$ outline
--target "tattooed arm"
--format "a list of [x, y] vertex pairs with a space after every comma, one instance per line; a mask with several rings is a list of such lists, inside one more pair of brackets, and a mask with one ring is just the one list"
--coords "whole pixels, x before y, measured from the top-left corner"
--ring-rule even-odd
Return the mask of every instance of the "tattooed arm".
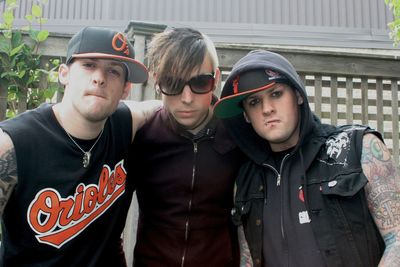
[[0, 217], [2, 216], [5, 207], [11, 194], [13, 189], [17, 182], [17, 171], [16, 156], [14, 147], [11, 138], [5, 133], [0, 129]]
[[387, 148], [378, 137], [372, 134], [366, 134], [363, 139], [362, 162], [363, 171], [369, 181], [365, 188], [367, 200], [371, 214], [384, 240], [386, 248], [379, 264], [380, 267], [396, 266], [400, 266], [400, 178], [395, 165]]
[[249, 248], [244, 234], [244, 230], [242, 225], [241, 224], [238, 228], [238, 236], [240, 251], [240, 267], [251, 267], [254, 265], [253, 264]]

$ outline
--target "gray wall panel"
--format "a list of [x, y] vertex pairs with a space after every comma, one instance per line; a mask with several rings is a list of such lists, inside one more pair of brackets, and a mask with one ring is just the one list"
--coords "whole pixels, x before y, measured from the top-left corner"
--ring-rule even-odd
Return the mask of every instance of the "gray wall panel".
[[[50, 0], [44, 11], [45, 17], [49, 18], [49, 23], [45, 26], [52, 31], [71, 33], [85, 25], [97, 25], [121, 29], [125, 29], [130, 20], [165, 24], [171, 26], [191, 26], [213, 35], [214, 40], [221, 42], [228, 41], [239, 43], [257, 43], [307, 45], [376, 48], [393, 48], [391, 40], [387, 37], [388, 29], [387, 25], [393, 18], [383, 0]], [[19, 0], [20, 7], [15, 13], [18, 23], [23, 24], [22, 20], [30, 7], [32, 1], [26, 0]], [[0, 3], [0, 13], [4, 9], [5, 1]]]
[[[162, 21], [186, 21], [258, 24], [300, 25], [315, 26], [361, 28], [386, 29], [387, 22], [392, 20], [392, 16], [385, 5], [383, 0], [264, 0], [204, 0], [200, 1], [195, 0], [68, 0], [50, 0], [43, 13], [49, 18], [72, 19], [125, 20]], [[15, 14], [17, 18], [23, 18], [30, 8], [31, 1], [21, 0], [19, 3], [20, 7]], [[3, 8], [6, 2], [0, 2], [0, 12]]]

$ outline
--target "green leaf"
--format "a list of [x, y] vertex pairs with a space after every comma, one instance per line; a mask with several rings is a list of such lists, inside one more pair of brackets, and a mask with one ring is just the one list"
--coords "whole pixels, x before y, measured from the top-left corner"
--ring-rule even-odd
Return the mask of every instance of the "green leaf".
[[58, 82], [58, 72], [53, 71], [49, 74], [48, 79], [48, 81], [51, 82], [55, 83]]
[[0, 78], [3, 78], [7, 76], [8, 74], [8, 72], [3, 72], [2, 74], [1, 72]]
[[2, 32], [4, 37], [8, 39], [11, 39], [12, 37], [12, 30], [3, 30]]
[[22, 44], [16, 47], [11, 50], [10, 55], [11, 57], [20, 52], [22, 48], [23, 48], [25, 44]]
[[57, 90], [57, 88], [51, 87], [47, 89], [44, 89], [44, 97], [47, 99], [51, 99], [54, 95]]
[[2, 78], [7, 77], [11, 77], [9, 78], [14, 77], [18, 77], [18, 75], [14, 72], [5, 72], [3, 73], [2, 73], [0, 77]]
[[5, 24], [12, 25], [12, 24], [14, 20], [14, 16], [12, 11], [6, 11], [4, 12], [3, 13], [3, 20]]
[[22, 33], [18, 31], [17, 31], [12, 35], [11, 42], [13, 47], [16, 47], [20, 45], [21, 44], [23, 44]]
[[32, 22], [33, 18], [33, 16], [29, 14], [25, 16], [25, 19], [29, 21], [30, 22]]
[[54, 58], [56, 59], [51, 59], [49, 60], [52, 64], [53, 65], [56, 67], [58, 67], [60, 64], [60, 59]]
[[15, 111], [13, 111], [9, 109], [7, 109], [6, 116], [6, 118], [12, 118], [16, 116], [16, 115]]
[[18, 76], [20, 79], [23, 78], [26, 72], [25, 70], [21, 70], [23, 71], [19, 72]]
[[42, 17], [42, 9], [39, 5], [35, 4], [33, 4], [32, 7], [32, 15], [36, 17]]
[[38, 42], [37, 37], [37, 36], [39, 32], [40, 31], [35, 30], [31, 30], [29, 33], [29, 35], [31, 38], [32, 39], [37, 42]]
[[2, 52], [8, 54], [11, 48], [10, 41], [9, 43], [8, 39], [1, 35], [0, 36], [0, 52]]
[[18, 0], [6, 0], [6, 5], [8, 6], [12, 5], [16, 5], [17, 1]]
[[48, 38], [49, 34], [50, 33], [46, 30], [41, 30], [37, 35], [37, 40], [38, 42], [42, 42], [46, 40]]

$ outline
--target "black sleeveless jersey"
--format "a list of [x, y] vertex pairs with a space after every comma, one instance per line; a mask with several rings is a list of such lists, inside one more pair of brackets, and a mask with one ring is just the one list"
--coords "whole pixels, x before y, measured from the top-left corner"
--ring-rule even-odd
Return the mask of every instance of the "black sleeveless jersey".
[[[120, 104], [117, 110], [106, 122], [103, 133], [91, 152], [90, 166], [83, 167], [83, 153], [71, 140], [56, 119], [50, 104], [43, 104], [37, 109], [23, 113], [14, 119], [1, 122], [0, 127], [10, 135], [15, 147], [18, 172], [18, 182], [7, 204], [3, 215], [1, 257], [2, 266], [95, 266], [125, 266], [123, 254], [121, 250], [121, 237], [130, 203], [132, 192], [126, 181], [125, 162], [132, 134], [132, 119], [130, 111], [125, 104]], [[89, 150], [95, 140], [88, 141], [75, 139], [82, 148]]]

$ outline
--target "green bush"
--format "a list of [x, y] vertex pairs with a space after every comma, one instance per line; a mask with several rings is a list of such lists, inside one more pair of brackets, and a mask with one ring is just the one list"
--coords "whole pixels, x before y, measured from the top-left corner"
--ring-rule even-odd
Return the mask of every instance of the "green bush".
[[[0, 120], [11, 117], [28, 109], [31, 109], [52, 98], [59, 88], [55, 72], [58, 67], [60, 60], [54, 59], [45, 61], [38, 52], [39, 45], [47, 40], [49, 32], [42, 29], [42, 25], [47, 21], [43, 17], [42, 11], [43, 6], [47, 4], [47, 0], [36, 0], [32, 2], [31, 13], [24, 16], [28, 24], [18, 29], [14, 28], [14, 11], [18, 7], [17, 0], [6, 0], [6, 7], [2, 15], [2, 22], [0, 26]], [[33, 24], [37, 24], [40, 30], [34, 29]]]
[[400, 42], [400, 0], [385, 0], [385, 2], [389, 7], [389, 9], [393, 12], [394, 18], [393, 22], [390, 22], [388, 25], [391, 31], [390, 36], [393, 40], [394, 41], [394, 45], [397, 46]]

